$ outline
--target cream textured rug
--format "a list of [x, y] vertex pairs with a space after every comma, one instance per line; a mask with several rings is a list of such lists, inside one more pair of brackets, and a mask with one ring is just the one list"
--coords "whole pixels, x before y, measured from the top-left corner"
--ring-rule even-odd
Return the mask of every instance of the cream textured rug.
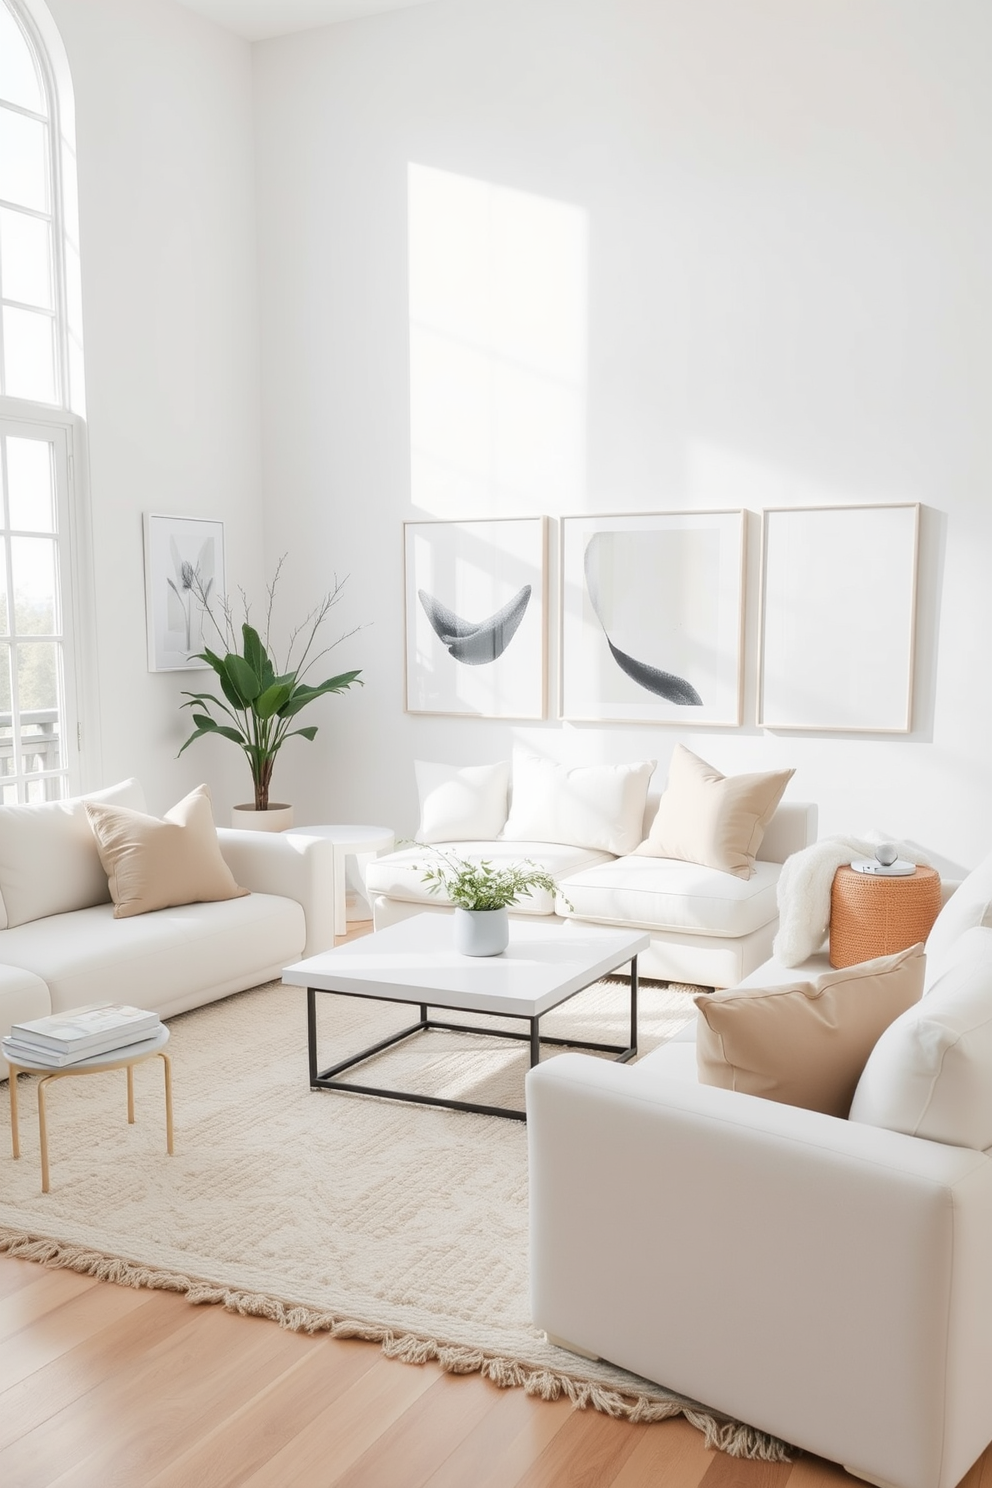
[[[307, 1074], [305, 994], [276, 982], [170, 1020], [175, 1110], [175, 1156], [166, 1156], [161, 1060], [149, 1060], [135, 1069], [136, 1124], [127, 1125], [124, 1072], [57, 1082], [48, 1092], [51, 1193], [41, 1195], [34, 1078], [19, 1082], [21, 1159], [11, 1160], [6, 1086], [0, 1093], [0, 1250], [131, 1285], [167, 1288], [295, 1328], [379, 1341], [388, 1354], [414, 1363], [436, 1358], [447, 1370], [473, 1372], [552, 1398], [566, 1392], [574, 1401], [638, 1421], [684, 1413], [713, 1444], [732, 1454], [782, 1460], [782, 1444], [605, 1364], [589, 1363], [548, 1344], [529, 1322], [526, 1129], [523, 1123], [334, 1092], [310, 1092]], [[373, 1083], [507, 1105], [521, 1105], [527, 1045], [437, 1032], [412, 1039], [365, 1066]], [[327, 996], [317, 998], [322, 1065], [368, 1045], [410, 1021], [410, 1008]], [[627, 987], [605, 981], [581, 994], [541, 1024], [545, 1032], [623, 1043], [629, 1005]], [[641, 1052], [669, 1037], [694, 1014], [690, 992], [641, 985]]]

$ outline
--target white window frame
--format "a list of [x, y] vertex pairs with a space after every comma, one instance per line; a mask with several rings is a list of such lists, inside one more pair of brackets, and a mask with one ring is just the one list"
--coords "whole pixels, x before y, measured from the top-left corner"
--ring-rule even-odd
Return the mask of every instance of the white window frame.
[[[93, 569], [81, 369], [70, 356], [70, 337], [81, 341], [78, 293], [70, 299], [67, 280], [67, 242], [70, 231], [78, 242], [78, 226], [74, 211], [75, 193], [66, 201], [64, 157], [69, 157], [67, 169], [73, 169], [74, 139], [71, 80], [61, 40], [48, 13], [33, 14], [30, 0], [0, 0], [19, 22], [39, 66], [47, 108], [55, 360], [57, 404], [0, 395], [0, 416], [8, 432], [16, 433], [17, 426], [52, 439], [56, 450], [57, 534], [62, 657], [61, 699], [64, 740], [62, 757], [68, 794], [76, 794], [98, 777], [101, 758], [96, 660], [96, 623], [92, 581]], [[17, 109], [29, 117], [37, 117], [31, 110]]]

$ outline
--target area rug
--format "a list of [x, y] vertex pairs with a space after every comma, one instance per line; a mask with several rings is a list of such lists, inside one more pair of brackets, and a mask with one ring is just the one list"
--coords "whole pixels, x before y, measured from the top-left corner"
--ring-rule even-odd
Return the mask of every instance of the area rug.
[[[493, 1380], [642, 1422], [684, 1413], [712, 1445], [735, 1455], [787, 1461], [782, 1443], [606, 1364], [588, 1362], [551, 1345], [529, 1322], [526, 1127], [520, 1122], [335, 1092], [310, 1092], [307, 1074], [305, 998], [301, 990], [274, 983], [170, 1019], [175, 1111], [175, 1155], [166, 1156], [161, 1060], [135, 1068], [136, 1123], [127, 1125], [124, 1072], [57, 1082], [48, 1092], [51, 1193], [41, 1194], [34, 1078], [19, 1082], [21, 1159], [10, 1159], [8, 1102], [0, 1096], [0, 1251], [128, 1284], [182, 1291], [193, 1301], [272, 1318], [286, 1327], [378, 1341], [388, 1355], [414, 1363], [434, 1359], [451, 1372], [481, 1371]], [[501, 1105], [522, 1105], [526, 1044], [434, 1031], [398, 1046], [364, 1067], [373, 1083]], [[322, 1064], [367, 1046], [409, 1022], [409, 1009], [357, 999], [320, 997], [318, 1007]], [[546, 1033], [622, 1044], [629, 1007], [627, 988], [609, 980], [590, 988], [546, 1019]], [[641, 1053], [669, 1037], [695, 1013], [689, 992], [641, 984]]]

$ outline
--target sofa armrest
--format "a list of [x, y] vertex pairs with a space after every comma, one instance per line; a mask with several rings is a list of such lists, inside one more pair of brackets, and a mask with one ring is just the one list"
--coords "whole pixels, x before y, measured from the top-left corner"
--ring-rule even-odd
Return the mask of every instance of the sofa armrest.
[[218, 838], [223, 857], [240, 885], [254, 892], [278, 895], [297, 901], [303, 907], [306, 925], [306, 940], [303, 955], [307, 957], [334, 946], [334, 843], [325, 839], [294, 832], [269, 833], [218, 827]]
[[951, 1488], [992, 1438], [992, 1399], [982, 1383], [992, 1375], [992, 1162], [985, 1156], [727, 1091], [578, 1055], [562, 1055], [529, 1073], [527, 1083], [531, 1200], [531, 1293], [533, 1322], [554, 1336], [799, 1445], [901, 1488]]
[[765, 829], [756, 856], [761, 861], [784, 863], [788, 857], [810, 845], [817, 838], [818, 809], [815, 803], [783, 801], [779, 805]]

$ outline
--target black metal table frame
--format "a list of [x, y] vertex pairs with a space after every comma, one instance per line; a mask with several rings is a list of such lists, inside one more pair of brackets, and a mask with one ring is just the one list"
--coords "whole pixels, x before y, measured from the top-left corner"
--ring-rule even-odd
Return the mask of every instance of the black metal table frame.
[[[540, 1015], [494, 1013], [485, 1015], [529, 1022], [529, 1031], [485, 1028], [429, 1017], [430, 1002], [420, 1002], [419, 1020], [358, 1053], [323, 1070], [318, 1070], [316, 1015], [316, 994], [357, 997], [369, 1000], [410, 1004], [414, 999], [381, 996], [329, 988], [307, 987], [308, 1046], [310, 1085], [312, 1090], [340, 1090], [382, 1098], [526, 1121], [526, 1111], [373, 1086], [342, 1080], [338, 1076], [402, 1041], [423, 1032], [441, 1030], [529, 1042], [531, 1068], [539, 1064], [541, 1043], [615, 1055], [618, 1063], [628, 1062], [637, 1052], [637, 1009], [638, 987], [637, 955], [630, 958], [630, 1041], [628, 1047], [559, 1037], [541, 1037]], [[586, 987], [576, 989], [547, 1012], [562, 1006]]]

